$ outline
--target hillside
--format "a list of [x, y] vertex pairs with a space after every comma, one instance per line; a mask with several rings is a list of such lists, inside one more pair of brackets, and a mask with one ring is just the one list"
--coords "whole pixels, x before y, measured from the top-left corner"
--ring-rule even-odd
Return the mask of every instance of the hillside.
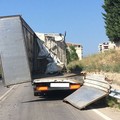
[[102, 71], [107, 72], [116, 72], [120, 73], [120, 50], [114, 51], [116, 50], [113, 50], [109, 51], [104, 52], [106, 53], [101, 53], [89, 56], [80, 61], [74, 61], [69, 64], [68, 63], [68, 68], [69, 70], [73, 69], [77, 67], [81, 68], [81, 69], [89, 72], [93, 72], [97, 71], [98, 72]]
[[107, 51], [104, 53], [100, 53], [86, 57], [83, 60], [79, 61], [74, 61], [68, 64], [67, 68], [68, 70], [69, 71], [74, 72], [72, 71], [77, 71], [77, 70], [79, 71], [94, 72], [104, 73], [107, 77], [108, 75], [108, 78], [112, 80], [118, 84], [120, 85], [120, 73], [119, 75], [120, 71], [120, 50], [109, 50], [111, 51]]

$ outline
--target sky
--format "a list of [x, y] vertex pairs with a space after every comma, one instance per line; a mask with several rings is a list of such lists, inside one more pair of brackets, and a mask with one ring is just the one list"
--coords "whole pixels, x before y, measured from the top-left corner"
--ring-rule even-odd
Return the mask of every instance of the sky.
[[102, 7], [103, 3], [104, 5], [104, 0], [0, 0], [0, 16], [17, 15], [21, 15], [23, 18], [35, 32], [48, 33], [62, 33], [64, 34], [66, 30], [66, 42], [69, 42], [79, 44], [83, 46], [83, 56], [86, 56], [98, 53], [98, 47], [99, 43], [107, 42], [108, 41], [108, 37], [106, 36], [105, 25], [104, 20], [102, 14], [104, 11]]

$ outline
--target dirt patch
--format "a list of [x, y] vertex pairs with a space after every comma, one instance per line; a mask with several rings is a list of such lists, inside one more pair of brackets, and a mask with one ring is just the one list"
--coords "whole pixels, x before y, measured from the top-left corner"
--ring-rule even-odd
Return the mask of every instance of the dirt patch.
[[115, 89], [120, 89], [120, 74], [118, 73], [105, 73], [103, 74], [107, 77], [105, 78], [108, 78], [109, 81], [110, 79], [112, 87]]

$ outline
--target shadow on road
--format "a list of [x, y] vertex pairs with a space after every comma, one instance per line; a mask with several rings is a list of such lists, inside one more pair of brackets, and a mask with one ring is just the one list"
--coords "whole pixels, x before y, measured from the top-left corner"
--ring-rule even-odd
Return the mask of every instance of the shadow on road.
[[[46, 102], [53, 101], [62, 100], [66, 97], [73, 93], [73, 90], [72, 92], [70, 91], [57, 91], [53, 92], [54, 91], [47, 93], [47, 94], [35, 97], [34, 98], [30, 100], [24, 101], [21, 103], [31, 103], [42, 102]], [[87, 110], [96, 109], [103, 108], [107, 107], [106, 100], [107, 99], [103, 98], [89, 105], [82, 109], [80, 110]]]
[[36, 97], [32, 100], [30, 100], [22, 102], [23, 103], [29, 103], [36, 102], [47, 101], [51, 101], [62, 100], [66, 97], [74, 92], [75, 91], [54, 91], [50, 92], [46, 94]]
[[83, 110], [87, 110], [96, 109], [108, 107], [107, 103], [106, 102], [106, 98], [103, 98], [91, 104], [83, 109]]

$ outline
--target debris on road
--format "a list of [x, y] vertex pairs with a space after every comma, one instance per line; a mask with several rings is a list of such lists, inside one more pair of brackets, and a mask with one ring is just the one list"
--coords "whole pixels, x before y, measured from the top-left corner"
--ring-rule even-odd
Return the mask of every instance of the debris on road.
[[87, 77], [85, 78], [83, 86], [77, 90], [72, 94], [65, 98], [64, 101], [69, 103], [76, 107], [76, 108], [81, 109], [82, 109], [94, 102], [95, 102], [100, 99], [108, 95], [111, 87], [107, 81], [105, 81], [105, 76], [101, 75], [94, 74], [92, 75], [85, 76]]

